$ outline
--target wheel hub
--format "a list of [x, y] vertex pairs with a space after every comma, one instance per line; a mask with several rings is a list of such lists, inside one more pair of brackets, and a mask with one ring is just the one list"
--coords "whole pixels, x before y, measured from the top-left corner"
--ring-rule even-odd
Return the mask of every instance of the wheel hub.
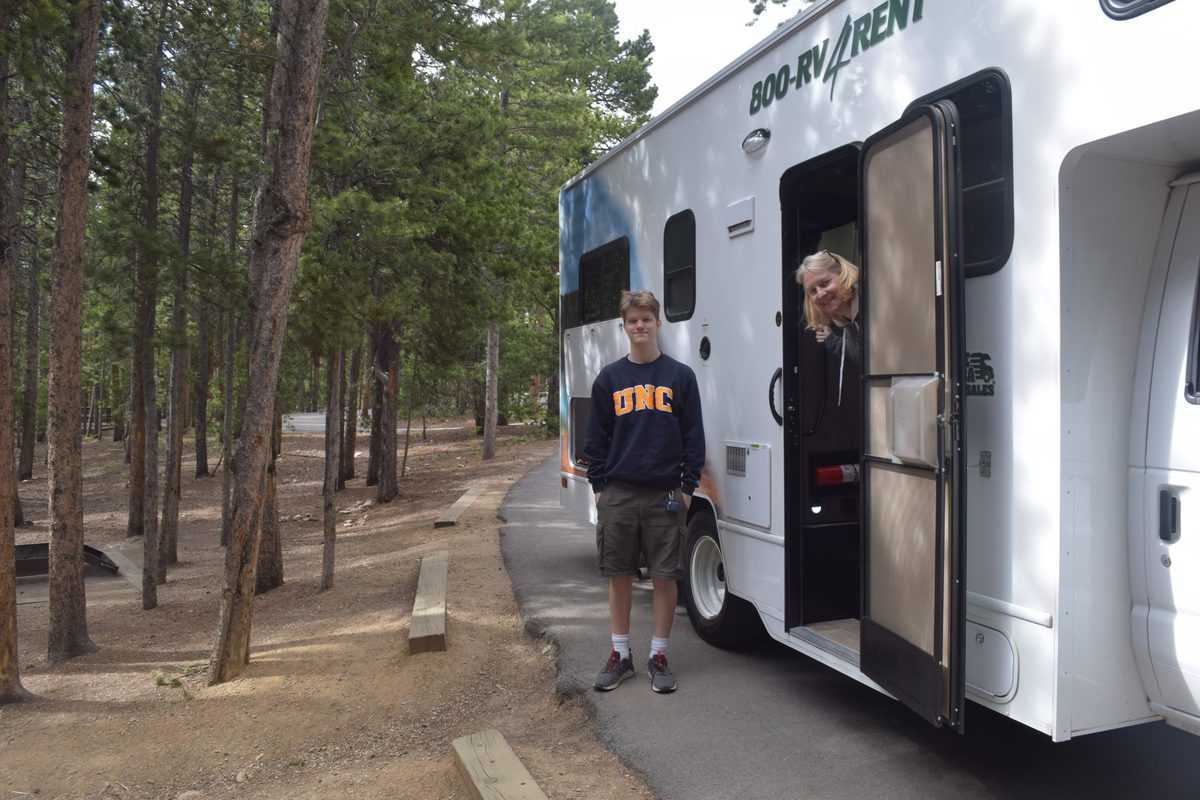
[[692, 596], [697, 611], [706, 619], [714, 619], [721, 613], [725, 598], [725, 578], [722, 555], [719, 543], [711, 535], [704, 535], [697, 542], [692, 552], [689, 568], [689, 577]]

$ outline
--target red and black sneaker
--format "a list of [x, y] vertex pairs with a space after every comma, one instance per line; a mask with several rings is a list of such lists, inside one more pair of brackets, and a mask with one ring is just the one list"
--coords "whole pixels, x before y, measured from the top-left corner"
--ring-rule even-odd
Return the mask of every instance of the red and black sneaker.
[[632, 677], [635, 673], [632, 663], [632, 654], [626, 658], [621, 658], [618, 652], [614, 650], [610, 654], [605, 666], [599, 673], [594, 684], [594, 689], [598, 691], [611, 691], [627, 678]]

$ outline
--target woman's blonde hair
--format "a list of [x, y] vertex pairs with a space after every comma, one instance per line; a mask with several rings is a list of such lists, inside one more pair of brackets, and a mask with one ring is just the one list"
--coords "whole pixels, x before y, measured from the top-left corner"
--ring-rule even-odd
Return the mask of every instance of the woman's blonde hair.
[[835, 275], [840, 291], [844, 296], [852, 297], [856, 291], [859, 278], [859, 268], [847, 259], [828, 250], [822, 250], [807, 256], [800, 264], [795, 273], [795, 281], [801, 286], [804, 299], [804, 311], [807, 329], [811, 330], [832, 325], [832, 320], [825, 312], [818, 308], [807, 293], [803, 291], [803, 278], [805, 274], [813, 274], [823, 272], [829, 272]]

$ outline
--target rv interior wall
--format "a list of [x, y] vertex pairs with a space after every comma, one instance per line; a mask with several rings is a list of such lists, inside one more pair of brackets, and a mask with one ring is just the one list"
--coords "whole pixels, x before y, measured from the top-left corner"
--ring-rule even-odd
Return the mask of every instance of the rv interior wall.
[[[817, 468], [859, 464], [861, 453], [861, 380], [854, 362], [848, 376], [828, 343], [821, 343], [805, 327], [802, 292], [794, 277], [799, 262], [807, 255], [825, 248], [857, 262], [858, 145], [850, 145], [787, 170], [781, 181], [783, 310], [785, 382], [785, 485], [789, 487], [785, 512], [786, 588], [786, 627], [836, 620], [857, 620], [861, 612], [859, 491], [857, 481], [823, 486], [816, 481]], [[848, 645], [858, 650], [856, 634]]]
[[1172, 179], [1200, 164], [1200, 112], [1088, 144], [1071, 153], [1061, 172], [1062, 432], [1063, 475], [1062, 524], [1062, 623], [1065, 627], [1059, 657], [1059, 673], [1070, 675], [1068, 703], [1060, 702], [1060, 716], [1067, 708], [1072, 736], [1142, 721], [1150, 716], [1130, 643], [1131, 590], [1128, 537], [1139, 533], [1128, 528], [1128, 477], [1131, 405], [1145, 295]]

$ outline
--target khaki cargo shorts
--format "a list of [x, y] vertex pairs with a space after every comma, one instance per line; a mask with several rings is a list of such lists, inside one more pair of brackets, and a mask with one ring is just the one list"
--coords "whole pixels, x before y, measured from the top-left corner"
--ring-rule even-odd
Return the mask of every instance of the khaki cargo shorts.
[[679, 489], [674, 492], [681, 508], [674, 513], [666, 509], [668, 490], [638, 486], [626, 483], [611, 482], [597, 498], [598, 521], [596, 531], [599, 569], [604, 577], [636, 575], [643, 555], [651, 578], [678, 579], [684, 577], [683, 562], [686, 531], [686, 514]]

